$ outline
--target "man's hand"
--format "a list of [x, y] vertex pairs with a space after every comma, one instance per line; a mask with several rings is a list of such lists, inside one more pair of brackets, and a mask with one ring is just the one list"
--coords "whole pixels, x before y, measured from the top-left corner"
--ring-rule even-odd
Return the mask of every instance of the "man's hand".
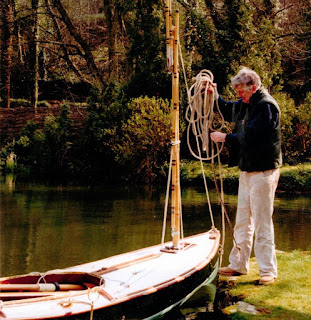
[[225, 142], [226, 136], [227, 134], [220, 132], [212, 132], [210, 135], [212, 141], [217, 142]]
[[[202, 86], [201, 90], [202, 96], [205, 92], [205, 90], [207, 94], [210, 94], [212, 91], [212, 87], [217, 88], [217, 84], [215, 83], [209, 83], [206, 81]], [[207, 89], [206, 87], [207, 85]], [[217, 92], [217, 89], [216, 90]]]

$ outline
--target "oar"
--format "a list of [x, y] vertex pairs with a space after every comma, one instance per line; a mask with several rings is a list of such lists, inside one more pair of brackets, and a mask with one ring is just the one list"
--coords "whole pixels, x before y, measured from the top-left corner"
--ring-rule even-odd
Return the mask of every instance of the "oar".
[[69, 284], [47, 283], [40, 283], [38, 284], [0, 284], [0, 291], [27, 291], [48, 292], [61, 291], [80, 290], [86, 290], [85, 286], [81, 285], [73, 284]]

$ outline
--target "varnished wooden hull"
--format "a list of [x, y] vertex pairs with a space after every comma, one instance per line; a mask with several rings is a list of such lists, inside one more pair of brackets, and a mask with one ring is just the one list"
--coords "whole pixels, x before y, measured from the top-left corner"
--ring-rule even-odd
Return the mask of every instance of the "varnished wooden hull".
[[[180, 302], [207, 279], [211, 274], [218, 251], [220, 235], [218, 231], [212, 230], [206, 233], [186, 238], [182, 242], [184, 248], [174, 253], [169, 250], [162, 250], [161, 245], [142, 249], [132, 252], [93, 262], [61, 270], [52, 270], [46, 273], [40, 281], [54, 282], [53, 277], [59, 279], [61, 273], [71, 275], [70, 282], [74, 282], [72, 275], [80, 274], [82, 278], [77, 282], [88, 285], [89, 289], [65, 292], [43, 293], [37, 293], [37, 297], [32, 297], [31, 293], [23, 292], [24, 296], [16, 300], [4, 299], [5, 293], [1, 292], [3, 301], [1, 310], [2, 316], [11, 319], [56, 319], [61, 318], [84, 319], [90, 319], [92, 303], [94, 319], [144, 319], [162, 311], [162, 310]], [[4, 278], [0, 279], [0, 284], [26, 281], [28, 275]], [[66, 277], [61, 278], [61, 283], [66, 283]]]

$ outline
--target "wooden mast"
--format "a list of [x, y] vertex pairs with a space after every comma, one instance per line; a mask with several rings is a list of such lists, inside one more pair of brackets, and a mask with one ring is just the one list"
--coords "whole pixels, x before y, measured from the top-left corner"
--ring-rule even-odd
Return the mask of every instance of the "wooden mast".
[[166, 0], [166, 13], [167, 59], [168, 70], [172, 75], [172, 177], [171, 188], [172, 192], [171, 211], [171, 228], [173, 245], [173, 249], [179, 249], [180, 235], [180, 213], [181, 215], [180, 200], [180, 153], [179, 120], [179, 70], [178, 57], [179, 35], [179, 11], [177, 10], [175, 14], [175, 26], [172, 26], [171, 7], [171, 0]]

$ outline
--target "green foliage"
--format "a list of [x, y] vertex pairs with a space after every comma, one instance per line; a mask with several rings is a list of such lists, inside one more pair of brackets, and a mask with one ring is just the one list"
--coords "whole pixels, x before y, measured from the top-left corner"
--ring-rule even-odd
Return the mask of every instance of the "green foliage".
[[79, 165], [82, 174], [88, 182], [93, 183], [99, 178], [102, 182], [109, 180], [118, 179], [116, 172], [116, 164], [114, 157], [113, 145], [114, 145], [123, 120], [127, 118], [128, 114], [128, 110], [122, 104], [123, 101], [122, 92], [116, 84], [110, 84], [103, 93], [94, 88], [91, 96], [88, 101], [88, 116], [85, 122], [85, 130], [83, 140], [83, 149], [79, 152], [83, 155]]
[[1, 158], [3, 164], [3, 158], [14, 155], [16, 155], [17, 169], [20, 172], [34, 172], [40, 176], [45, 177], [47, 176], [55, 178], [64, 178], [70, 168], [71, 162], [70, 156], [72, 141], [72, 121], [70, 118], [69, 106], [65, 104], [61, 106], [61, 111], [59, 116], [56, 120], [53, 116], [46, 117], [44, 125], [42, 129], [38, 129], [36, 124], [32, 122], [28, 122], [21, 134], [16, 139], [1, 150]]
[[[226, 165], [221, 165], [221, 170], [219, 173], [219, 168], [217, 164], [214, 165], [214, 170], [211, 164], [204, 162], [203, 166], [206, 179], [208, 187], [215, 188], [214, 171], [218, 187], [220, 184], [220, 176], [223, 181], [224, 191], [231, 193], [236, 193], [238, 189], [238, 183], [240, 171], [237, 167], [229, 167]], [[201, 166], [199, 161], [194, 160], [188, 161], [183, 160], [181, 164], [181, 179], [183, 184], [198, 185], [203, 185], [203, 178]]]
[[163, 22], [163, 16], [159, 14], [159, 10], [160, 6], [159, 1], [153, 0], [143, 0], [135, 2], [133, 13], [135, 17], [128, 25], [128, 32], [131, 44], [127, 53], [127, 64], [131, 70], [131, 75], [129, 81], [125, 86], [124, 89], [130, 98], [147, 95], [148, 96], [158, 96], [166, 98], [170, 96], [170, 92], [169, 82], [170, 78], [167, 74], [165, 68], [166, 64], [165, 49], [165, 34], [161, 26], [161, 17]]
[[169, 153], [169, 147], [171, 127], [170, 108], [168, 102], [161, 99], [141, 97], [133, 100], [127, 105], [131, 115], [128, 120], [123, 122], [120, 135], [119, 142], [113, 148], [116, 155], [116, 159], [122, 166], [127, 168], [129, 178], [138, 181], [147, 183], [151, 183], [163, 173], [161, 172], [163, 164], [168, 161]]
[[[300, 193], [310, 192], [311, 188], [311, 164], [310, 163], [304, 163], [294, 166], [285, 165], [280, 168], [280, 177], [278, 186], [278, 190], [288, 192], [302, 192]], [[202, 184], [203, 182], [201, 166], [199, 162], [195, 160], [187, 161], [183, 160], [181, 163], [181, 178], [183, 185], [188, 184], [197, 186]], [[236, 167], [229, 167], [222, 163], [221, 170], [221, 175], [223, 180], [224, 190], [229, 193], [237, 193], [238, 189], [240, 170]], [[214, 188], [214, 176], [212, 167], [210, 163], [203, 163], [208, 186]], [[218, 167], [216, 164], [215, 171], [217, 180], [220, 176]]]
[[283, 191], [290, 192], [294, 190], [297, 192], [307, 192], [311, 190], [311, 167], [310, 163], [304, 163], [294, 166], [290, 166], [286, 165], [281, 168], [281, 175], [278, 188]]
[[[40, 36], [47, 39], [39, 55], [42, 82], [58, 79], [77, 81], [83, 79], [88, 82], [97, 77], [84, 59], [93, 58], [106, 83], [104, 92], [94, 90], [88, 102], [89, 114], [84, 124], [85, 130], [73, 138], [68, 108], [64, 107], [59, 118], [47, 118], [43, 128], [39, 130], [34, 123], [29, 123], [18, 137], [0, 151], [0, 170], [9, 170], [7, 159], [12, 153], [16, 155], [17, 170], [37, 170], [43, 175], [68, 174], [83, 177], [88, 181], [110, 181], [116, 176], [127, 175], [126, 170], [130, 168], [129, 180], [137, 174], [137, 180], [151, 182], [161, 176], [161, 167], [168, 155], [164, 146], [156, 144], [149, 136], [152, 131], [156, 140], [165, 139], [161, 135], [166, 129], [159, 132], [150, 125], [157, 120], [165, 128], [166, 117], [156, 103], [171, 96], [171, 75], [166, 73], [165, 40], [165, 10], [163, 2], [154, 0], [110, 0], [96, 12], [96, 6], [89, 11], [78, 3], [67, 8], [70, 17], [75, 17], [74, 25], [85, 33], [82, 38], [88, 39], [89, 52], [81, 52], [64, 23], [62, 30], [54, 30], [50, 9], [43, 4], [40, 13]], [[285, 163], [295, 164], [310, 161], [311, 154], [310, 120], [311, 95], [306, 93], [310, 90], [310, 59], [307, 54], [310, 50], [310, 6], [302, 0], [291, 1], [282, 9], [277, 1], [265, 0], [252, 1], [238, 0], [190, 0], [173, 2], [173, 10], [180, 8], [180, 40], [189, 80], [201, 69], [210, 69], [213, 73], [220, 93], [231, 99], [235, 95], [230, 84], [230, 79], [242, 65], [252, 68], [260, 75], [263, 83], [278, 101], [282, 112], [282, 146]], [[29, 3], [16, 2], [16, 8], [14, 45], [19, 49], [12, 52], [12, 96], [26, 99], [11, 99], [11, 107], [29, 106], [30, 81], [29, 44], [32, 37], [32, 17]], [[182, 110], [186, 104], [185, 86], [181, 83], [180, 105]], [[152, 155], [142, 158], [147, 145], [158, 155], [156, 159]], [[142, 98], [127, 105], [129, 99], [145, 95], [152, 98]], [[133, 106], [151, 104], [156, 109], [151, 113], [151, 107], [145, 106], [140, 110]], [[40, 101], [37, 107], [49, 107], [48, 101]], [[108, 30], [112, 33], [102, 38], [102, 29]], [[294, 39], [293, 46], [288, 46], [285, 39]], [[298, 108], [291, 96], [302, 103]], [[299, 36], [292, 36], [292, 30], [296, 30]], [[57, 47], [63, 40], [65, 45]], [[160, 119], [155, 119], [158, 112]], [[76, 59], [71, 59], [73, 53]], [[13, 165], [10, 170], [16, 170]]]
[[274, 93], [280, 90], [281, 59], [280, 50], [276, 39], [279, 34], [279, 30], [277, 26], [277, 22], [274, 16], [274, 9], [273, 5], [261, 0], [256, 7], [250, 2], [242, 0], [224, 1], [222, 8], [215, 2], [206, 0], [205, 3], [208, 10], [197, 10], [189, 6], [186, 9], [186, 17], [185, 29], [187, 27], [185, 39], [185, 47], [188, 52], [188, 56], [192, 61], [192, 70], [198, 71], [203, 68], [210, 69], [214, 74], [218, 87], [219, 91], [229, 96], [233, 96], [233, 91], [230, 84], [230, 79], [237, 71], [242, 64], [255, 70], [261, 77], [264, 85], [270, 89], [274, 86]]
[[[15, 155], [14, 152], [14, 142], [10, 142], [12, 143], [9, 143], [4, 147], [0, 150], [0, 170], [3, 172], [8, 173], [13, 172], [16, 166], [14, 162], [14, 166], [8, 167], [7, 164], [8, 164], [7, 161], [9, 159], [10, 155]], [[16, 161], [15, 158], [14, 160]]]
[[303, 104], [297, 108], [293, 100], [285, 93], [279, 93], [274, 96], [278, 102], [281, 110], [282, 136], [282, 142], [283, 154], [285, 162], [291, 164], [296, 164], [302, 162], [310, 161], [311, 157], [311, 153], [310, 149], [311, 143], [311, 136], [310, 132], [311, 126], [311, 116], [310, 112], [311, 104], [311, 94], [308, 94]]

